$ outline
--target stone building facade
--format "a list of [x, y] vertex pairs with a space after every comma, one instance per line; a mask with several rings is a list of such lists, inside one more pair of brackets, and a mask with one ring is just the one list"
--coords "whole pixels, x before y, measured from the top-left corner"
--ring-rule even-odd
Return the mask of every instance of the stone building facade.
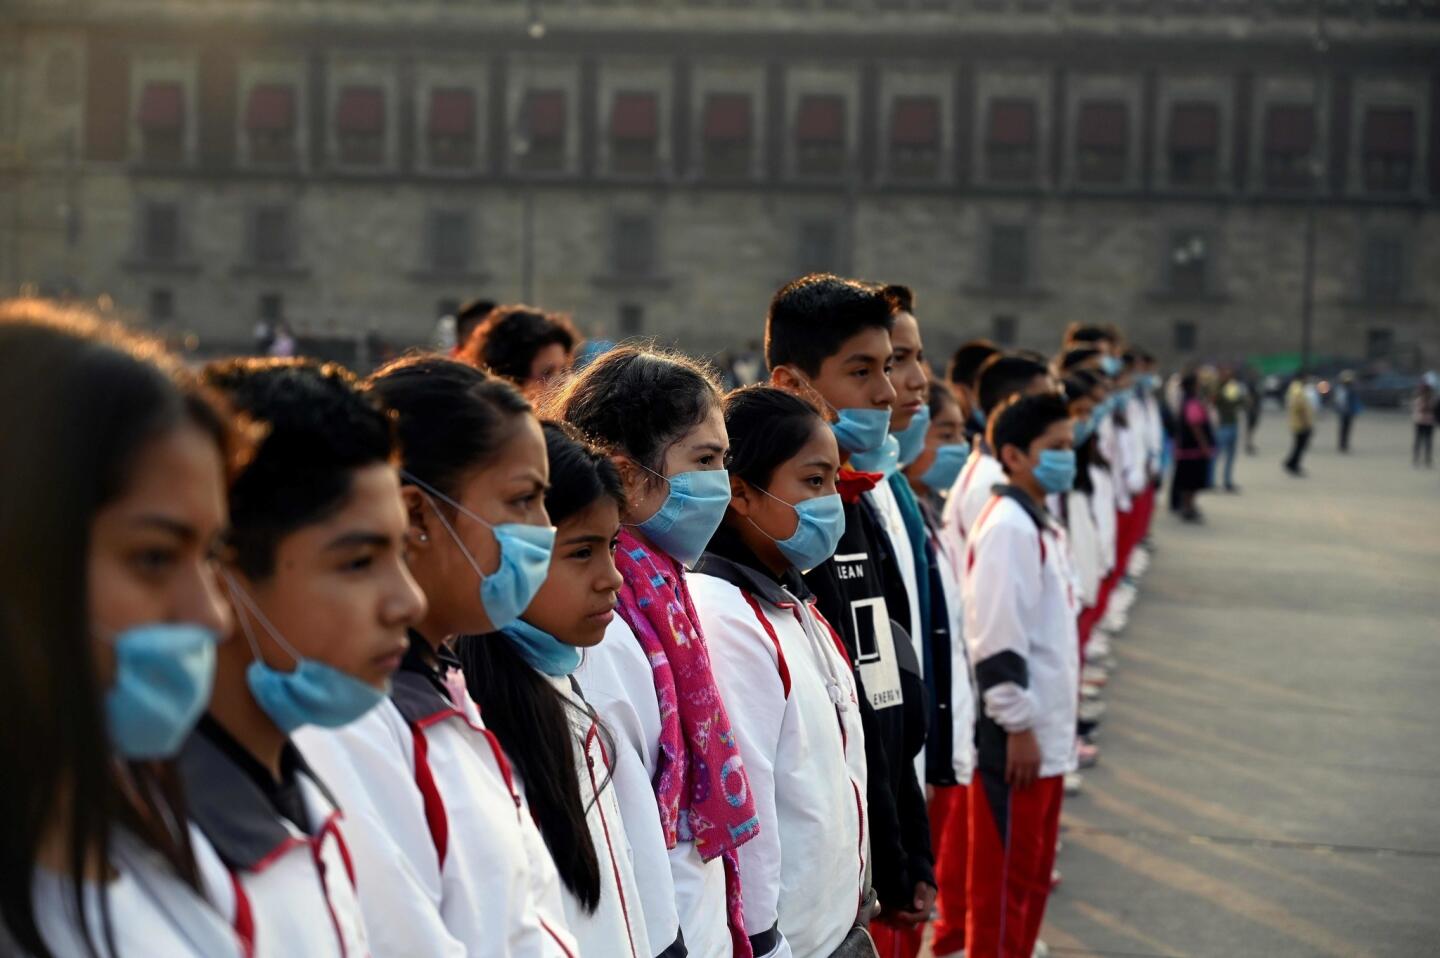
[[244, 346], [258, 321], [283, 319], [301, 333], [423, 342], [454, 303], [475, 295], [572, 311], [583, 329], [610, 337], [653, 336], [708, 353], [758, 337], [765, 303], [780, 282], [817, 268], [911, 284], [934, 352], [974, 335], [1050, 350], [1068, 320], [1117, 321], [1170, 362], [1299, 351], [1308, 229], [1314, 233], [1313, 337], [1315, 354], [1382, 360], [1404, 367], [1440, 365], [1440, 0], [360, 0], [0, 0], [0, 295], [26, 290], [100, 298], [168, 334], [194, 334], [210, 349]]

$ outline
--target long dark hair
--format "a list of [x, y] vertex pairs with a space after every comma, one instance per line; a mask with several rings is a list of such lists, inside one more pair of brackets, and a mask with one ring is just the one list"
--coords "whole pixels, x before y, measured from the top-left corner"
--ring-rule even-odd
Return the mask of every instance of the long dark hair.
[[[99, 954], [88, 928], [84, 878], [97, 857], [109, 863], [116, 831], [124, 830], [157, 852], [182, 880], [198, 890], [199, 879], [188, 836], [182, 790], [172, 763], [163, 761], [117, 763], [109, 738], [103, 704], [105, 690], [97, 678], [88, 600], [88, 557], [95, 515], [124, 492], [141, 448], [181, 425], [195, 425], [214, 440], [229, 463], [239, 448], [229, 420], [162, 349], [86, 314], [30, 299], [0, 304], [0, 455], [11, 465], [0, 472], [0, 692], [0, 719], [10, 786], [0, 790], [0, 924], [23, 952], [48, 958], [31, 897], [41, 847], [62, 815], [76, 924], [91, 954]], [[107, 950], [114, 951], [107, 894], [100, 897], [101, 927]]]
[[[509, 642], [495, 636], [464, 637], [456, 643], [468, 689], [523, 780], [529, 805], [563, 882], [589, 913], [597, 908], [601, 892], [600, 861], [586, 821], [589, 806], [583, 803], [575, 757], [572, 715], [580, 709], [548, 680], [522, 659]], [[544, 424], [551, 482], [544, 501], [552, 522], [558, 525], [606, 496], [622, 506], [623, 486], [614, 464], [596, 448], [584, 442], [573, 429], [552, 421]], [[602, 744], [607, 755], [615, 754], [613, 737], [599, 724]], [[596, 794], [610, 781], [608, 768]], [[592, 711], [583, 715], [598, 722]]]
[[816, 407], [796, 394], [773, 387], [757, 385], [735, 390], [726, 395], [723, 402], [724, 415], [730, 443], [727, 465], [730, 472], [758, 489], [767, 489], [776, 469], [795, 455], [811, 437], [817, 425], [823, 426], [825, 421]]
[[668, 447], [702, 422], [719, 401], [719, 390], [712, 372], [682, 355], [632, 347], [613, 349], [591, 363], [548, 403], [547, 414], [576, 426], [586, 437], [613, 452], [623, 453], [651, 470], [663, 474], [663, 460]]
[[[366, 382], [366, 387], [394, 417], [402, 467], [407, 474], [454, 499], [466, 473], [489, 462], [512, 436], [517, 417], [532, 410], [530, 405], [511, 383], [465, 363], [435, 355], [418, 354], [393, 361], [377, 370]], [[439, 501], [435, 508], [452, 508]]]

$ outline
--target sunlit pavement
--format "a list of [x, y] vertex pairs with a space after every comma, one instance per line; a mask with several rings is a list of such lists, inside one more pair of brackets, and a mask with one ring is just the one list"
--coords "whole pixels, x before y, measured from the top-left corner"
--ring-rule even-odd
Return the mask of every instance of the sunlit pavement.
[[1411, 469], [1407, 417], [1378, 412], [1357, 421], [1348, 457], [1335, 452], [1335, 419], [1319, 422], [1306, 479], [1290, 478], [1278, 466], [1289, 444], [1282, 416], [1269, 409], [1259, 431], [1260, 455], [1242, 456], [1236, 467], [1242, 494], [1204, 496], [1205, 526], [1189, 527], [1162, 512], [1155, 521], [1157, 553], [1126, 633], [1114, 646], [1121, 665], [1111, 679], [1100, 766], [1086, 775], [1084, 794], [1066, 801], [1061, 861], [1064, 883], [1053, 897], [1043, 938], [1057, 955], [1271, 956], [1419, 955], [1440, 953], [1440, 472]]
[[1268, 408], [1258, 435], [1261, 454], [1237, 462], [1241, 495], [1205, 495], [1206, 525], [1187, 527], [1161, 509], [1154, 528], [1158, 550], [1125, 635], [1113, 645], [1121, 664], [1110, 680], [1100, 766], [1086, 773], [1084, 793], [1066, 801], [1060, 861], [1064, 882], [1052, 897], [1042, 937], [1056, 956], [1320, 956], [1440, 954], [1440, 470], [1414, 471], [1409, 462], [1410, 424], [1399, 414], [1377, 412], [1356, 422], [1350, 456], [1336, 454], [1334, 418], [1321, 419], [1308, 462], [1310, 479], [1291, 479], [1278, 466], [1289, 447], [1283, 416]]

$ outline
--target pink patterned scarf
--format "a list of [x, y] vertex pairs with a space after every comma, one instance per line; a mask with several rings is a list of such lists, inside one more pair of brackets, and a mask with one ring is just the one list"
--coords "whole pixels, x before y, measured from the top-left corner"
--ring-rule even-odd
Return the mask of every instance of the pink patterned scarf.
[[714, 680], [706, 644], [684, 578], [683, 568], [666, 554], [644, 544], [627, 529], [622, 529], [615, 562], [624, 580], [616, 611], [632, 630], [650, 662], [661, 715], [659, 754], [653, 781], [662, 826], [669, 848], [681, 840], [694, 842], [703, 861], [724, 858], [730, 928], [735, 958], [749, 958], [752, 952], [744, 929], [736, 849], [759, 833], [759, 821], [728, 715]]

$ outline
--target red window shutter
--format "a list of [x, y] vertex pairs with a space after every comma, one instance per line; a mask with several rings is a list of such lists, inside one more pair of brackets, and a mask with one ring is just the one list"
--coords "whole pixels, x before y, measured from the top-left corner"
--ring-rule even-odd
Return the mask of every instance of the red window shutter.
[[796, 128], [797, 139], [802, 143], [813, 144], [835, 144], [844, 142], [845, 115], [843, 97], [828, 95], [811, 95], [801, 98], [798, 110]]
[[1036, 109], [1034, 103], [1026, 100], [1000, 99], [990, 104], [987, 142], [991, 145], [1007, 147], [1032, 147], [1036, 141]]
[[620, 92], [615, 95], [611, 117], [611, 135], [616, 139], [634, 141], [649, 141], [658, 138], [658, 104], [655, 94], [643, 92]]
[[566, 96], [563, 90], [533, 90], [528, 93], [526, 104], [527, 133], [532, 137], [547, 138], [559, 138], [564, 136], [566, 125]]
[[891, 120], [891, 142], [898, 146], [931, 147], [938, 146], [940, 139], [940, 110], [938, 98], [928, 96], [898, 97], [894, 102]]
[[1277, 153], [1310, 153], [1315, 141], [1315, 118], [1313, 109], [1309, 106], [1291, 105], [1271, 106], [1266, 113], [1265, 151]]
[[245, 116], [245, 128], [251, 132], [280, 133], [293, 131], [295, 124], [295, 100], [293, 87], [281, 84], [260, 84], [250, 89]]
[[379, 87], [363, 86], [353, 86], [342, 89], [337, 110], [337, 127], [341, 134], [378, 135], [383, 133], [385, 125], [385, 108], [383, 91]]
[[147, 132], [172, 132], [182, 129], [184, 124], [184, 92], [179, 82], [151, 82], [143, 87], [138, 121], [141, 129]]
[[1083, 149], [1112, 150], [1123, 150], [1127, 144], [1128, 117], [1124, 104], [1115, 102], [1089, 102], [1081, 105], [1077, 125], [1077, 145]]
[[428, 123], [429, 135], [462, 138], [472, 136], [474, 131], [475, 103], [473, 92], [462, 88], [444, 88], [431, 90]]
[[751, 98], [748, 94], [732, 93], [709, 94], [705, 100], [703, 130], [706, 141], [731, 142], [745, 142], [752, 138]]
[[1172, 149], [1190, 151], [1214, 151], [1218, 149], [1220, 120], [1218, 107], [1211, 103], [1178, 103], [1173, 107], [1170, 131], [1170, 144]]
[[1369, 154], [1402, 155], [1413, 155], [1415, 150], [1415, 123], [1413, 110], [1407, 108], [1373, 108], [1366, 111], [1363, 133], [1364, 153]]

